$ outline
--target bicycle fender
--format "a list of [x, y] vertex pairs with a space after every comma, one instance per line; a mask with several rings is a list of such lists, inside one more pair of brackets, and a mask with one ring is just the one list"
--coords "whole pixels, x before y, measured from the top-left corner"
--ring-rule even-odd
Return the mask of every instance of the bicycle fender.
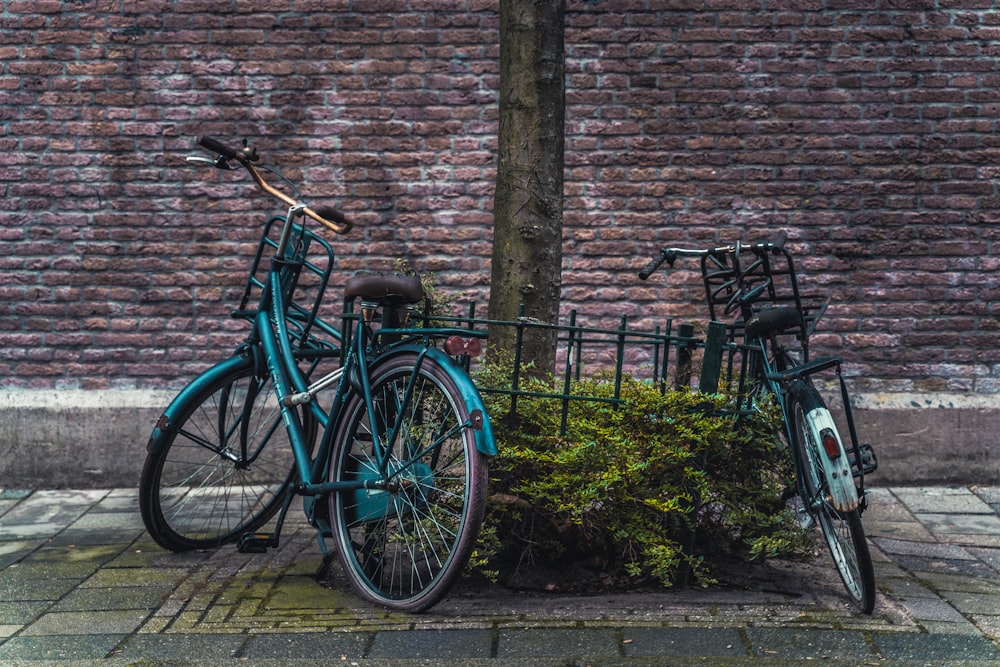
[[825, 477], [830, 494], [830, 503], [838, 512], [851, 512], [857, 508], [859, 501], [849, 460], [840, 437], [839, 432], [829, 410], [824, 407], [817, 407], [805, 414], [805, 419], [816, 442], [820, 442], [821, 434], [825, 429], [831, 430], [837, 441], [840, 454], [834, 458], [830, 458], [825, 452], [822, 447], [818, 447], [818, 455], [823, 457]]
[[471, 414], [478, 413], [481, 417], [474, 426], [473, 430], [477, 450], [488, 456], [495, 456], [498, 452], [490, 418], [483, 403], [480, 393], [465, 370], [443, 351], [437, 348], [412, 345], [396, 347], [393, 351], [425, 352], [426, 356], [447, 370], [455, 383], [462, 398]]
[[147, 444], [147, 453], [158, 453], [161, 448], [166, 437], [172, 433], [173, 426], [177, 421], [178, 414], [185, 409], [189, 401], [193, 400], [206, 384], [214, 382], [216, 378], [233, 372], [235, 368], [253, 363], [252, 359], [243, 355], [236, 355], [208, 369], [191, 381], [171, 402], [157, 421]]

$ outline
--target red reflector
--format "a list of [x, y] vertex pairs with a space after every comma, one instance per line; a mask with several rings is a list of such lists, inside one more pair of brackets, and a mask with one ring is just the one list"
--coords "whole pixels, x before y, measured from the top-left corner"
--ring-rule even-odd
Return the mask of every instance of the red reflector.
[[820, 434], [823, 447], [827, 455], [830, 459], [834, 459], [840, 456], [841, 450], [839, 443], [835, 434], [831, 429], [823, 429]]
[[455, 356], [461, 356], [476, 357], [482, 352], [482, 344], [479, 338], [467, 338], [455, 335], [449, 337], [445, 340], [444, 347], [445, 351], [450, 355]]

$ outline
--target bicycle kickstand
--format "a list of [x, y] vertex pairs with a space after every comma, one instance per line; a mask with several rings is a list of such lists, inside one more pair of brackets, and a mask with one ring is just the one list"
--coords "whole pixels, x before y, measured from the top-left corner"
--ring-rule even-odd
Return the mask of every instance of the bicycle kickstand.
[[272, 532], [249, 532], [242, 535], [237, 542], [237, 549], [240, 553], [255, 554], [265, 553], [270, 548], [277, 548], [279, 544], [279, 536], [295, 493], [287, 492]]

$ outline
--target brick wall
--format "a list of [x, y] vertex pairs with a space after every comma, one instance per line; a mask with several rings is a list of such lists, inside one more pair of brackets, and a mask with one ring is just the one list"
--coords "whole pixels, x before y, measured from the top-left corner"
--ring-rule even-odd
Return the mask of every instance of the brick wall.
[[[271, 165], [299, 184], [308, 200], [333, 202], [359, 220], [357, 232], [335, 243], [343, 270], [384, 267], [400, 256], [464, 297], [484, 299], [488, 288], [497, 103], [497, 0], [1, 0], [0, 35], [0, 365], [3, 387], [152, 388], [180, 384], [239, 340], [241, 325], [225, 317], [239, 293], [267, 201], [231, 174], [184, 165], [197, 135], [250, 138]], [[994, 180], [1000, 170], [1000, 9], [990, 0], [570, 0], [567, 14], [567, 127], [564, 298], [585, 313], [634, 316], [639, 327], [666, 317], [705, 319], [695, 274], [685, 270], [641, 284], [634, 273], [661, 244], [711, 244], [786, 231], [814, 290], [827, 290], [834, 301], [816, 342], [848, 358], [861, 386], [876, 390], [1000, 391], [998, 196]]]

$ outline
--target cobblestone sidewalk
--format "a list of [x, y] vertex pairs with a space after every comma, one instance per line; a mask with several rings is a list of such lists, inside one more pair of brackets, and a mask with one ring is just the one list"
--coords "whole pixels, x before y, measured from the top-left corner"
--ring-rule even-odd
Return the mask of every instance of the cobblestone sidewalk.
[[667, 664], [770, 665], [825, 664], [876, 665], [1000, 665], [1000, 487], [874, 489], [865, 523], [873, 549], [880, 595], [873, 616], [858, 615], [851, 607], [826, 556], [808, 564], [776, 562], [768, 565], [764, 584], [745, 590], [688, 590], [657, 593], [581, 596], [516, 593], [497, 588], [461, 587], [429, 613], [417, 616], [395, 614], [360, 603], [345, 587], [324, 588], [315, 581], [322, 559], [311, 529], [302, 524], [287, 525], [281, 548], [263, 555], [239, 554], [232, 546], [193, 555], [164, 553], [143, 531], [134, 489], [72, 491], [7, 489], [0, 493], [0, 664], [5, 665], [268, 665], [279, 664], [620, 665]]

